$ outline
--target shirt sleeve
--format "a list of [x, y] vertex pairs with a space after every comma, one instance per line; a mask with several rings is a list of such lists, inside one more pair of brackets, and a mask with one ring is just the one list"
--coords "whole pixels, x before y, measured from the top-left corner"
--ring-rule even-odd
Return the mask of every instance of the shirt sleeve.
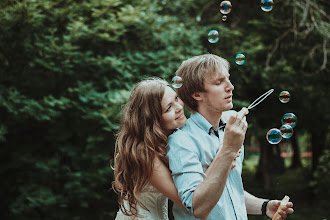
[[169, 137], [168, 144], [166, 148], [167, 152], [167, 156], [169, 160], [169, 167], [172, 173], [172, 177], [182, 203], [186, 207], [187, 211], [193, 215], [193, 207], [192, 202], [193, 194], [197, 186], [203, 181], [206, 176], [203, 170], [202, 165], [200, 161], [199, 156], [200, 152], [197, 147], [193, 137], [191, 137], [183, 131], [179, 130], [173, 134]]

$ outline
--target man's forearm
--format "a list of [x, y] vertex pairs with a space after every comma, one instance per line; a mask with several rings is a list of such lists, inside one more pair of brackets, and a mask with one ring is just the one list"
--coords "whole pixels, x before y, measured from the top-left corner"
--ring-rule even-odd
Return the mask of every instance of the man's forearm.
[[261, 215], [261, 210], [263, 202], [267, 200], [266, 199], [258, 198], [251, 194], [245, 191], [244, 190], [245, 205], [246, 203], [247, 214], [254, 215]]
[[223, 192], [229, 174], [231, 169], [232, 162], [237, 155], [231, 151], [228, 151], [224, 149], [221, 149], [206, 172], [207, 176], [203, 182], [196, 188], [193, 194], [192, 205], [193, 203], [194, 216], [201, 219], [206, 219], [207, 217], [219, 200]]

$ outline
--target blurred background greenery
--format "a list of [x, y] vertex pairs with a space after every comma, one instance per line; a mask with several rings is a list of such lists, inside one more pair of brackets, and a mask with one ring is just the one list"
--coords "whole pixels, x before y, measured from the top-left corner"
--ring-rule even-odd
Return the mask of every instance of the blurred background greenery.
[[[326, 0], [276, 0], [273, 11], [265, 12], [260, 9], [259, 0], [231, 1], [233, 8], [226, 21], [222, 22], [219, 10], [220, 1], [198, 0], [29, 0], [0, 0], [0, 126], [1, 188], [0, 219], [113, 219], [118, 209], [116, 194], [109, 188], [114, 175], [110, 165], [113, 156], [115, 135], [118, 130], [121, 106], [126, 101], [132, 87], [137, 81], [150, 76], [158, 76], [170, 82], [181, 62], [189, 57], [206, 53], [214, 53], [227, 59], [231, 65], [231, 79], [235, 87], [234, 96], [234, 110], [247, 105], [268, 89], [274, 88], [275, 92], [248, 115], [249, 127], [245, 143], [246, 151], [243, 179], [246, 190], [260, 197], [282, 199], [287, 193], [294, 203], [295, 211], [288, 219], [330, 219], [330, 193], [328, 189], [330, 182], [330, 139], [329, 66], [330, 2]], [[270, 145], [265, 138], [267, 130], [281, 127], [281, 116], [288, 112], [296, 113], [298, 121], [293, 137], [276, 145]], [[220, 40], [214, 44], [208, 43], [207, 34], [212, 28], [220, 32]], [[291, 101], [286, 104], [279, 102], [278, 95], [284, 89], [291, 93]], [[236, 53], [243, 53], [246, 57], [246, 63], [239, 67], [234, 61]], [[249, 216], [249, 219], [268, 219], [260, 216]]]

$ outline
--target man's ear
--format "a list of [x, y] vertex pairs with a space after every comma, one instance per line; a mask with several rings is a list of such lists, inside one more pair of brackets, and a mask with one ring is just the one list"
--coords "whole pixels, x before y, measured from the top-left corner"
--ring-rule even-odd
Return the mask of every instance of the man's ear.
[[196, 92], [194, 93], [193, 93], [192, 97], [197, 101], [203, 100], [202, 99], [200, 92]]

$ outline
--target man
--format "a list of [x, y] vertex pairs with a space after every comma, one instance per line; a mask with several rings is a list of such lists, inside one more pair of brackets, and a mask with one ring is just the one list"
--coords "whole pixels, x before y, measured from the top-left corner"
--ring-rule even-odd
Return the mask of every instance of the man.
[[[186, 124], [170, 136], [167, 148], [167, 155], [174, 182], [178, 190], [179, 196], [186, 210], [176, 205], [172, 206], [175, 219], [213, 219], [220, 220], [247, 219], [247, 214], [262, 214], [273, 217], [281, 201], [276, 200], [268, 200], [255, 197], [244, 190], [241, 176], [244, 153], [243, 144], [247, 127], [246, 115], [249, 111], [244, 107], [240, 112], [228, 111], [233, 107], [232, 98], [234, 88], [229, 79], [229, 63], [224, 59], [212, 54], [207, 54], [191, 58], [182, 63], [176, 74], [182, 78], [183, 86], [177, 90], [178, 94], [192, 113]], [[286, 218], [287, 214], [293, 213], [291, 201], [280, 212], [280, 219]], [[236, 160], [236, 154], [240, 149], [242, 153]], [[234, 159], [237, 166], [231, 169]], [[204, 173], [207, 169], [208, 176]], [[227, 123], [224, 130], [225, 121]]]

